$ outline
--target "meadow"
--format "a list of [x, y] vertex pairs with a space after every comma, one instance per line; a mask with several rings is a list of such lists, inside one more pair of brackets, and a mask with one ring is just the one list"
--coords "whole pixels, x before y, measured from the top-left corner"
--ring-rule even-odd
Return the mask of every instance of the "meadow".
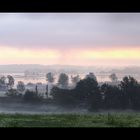
[[115, 127], [140, 127], [140, 113], [110, 113], [100, 114], [97, 113], [93, 114], [54, 114], [47, 115], [43, 114], [37, 115], [19, 114], [0, 114], [0, 127], [60, 127], [64, 128], [75, 127]]

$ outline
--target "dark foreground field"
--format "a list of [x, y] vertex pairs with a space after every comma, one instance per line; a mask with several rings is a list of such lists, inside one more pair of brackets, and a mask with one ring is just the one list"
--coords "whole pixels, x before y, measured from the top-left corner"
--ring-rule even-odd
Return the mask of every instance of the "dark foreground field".
[[105, 111], [101, 110], [97, 112], [91, 112], [86, 109], [82, 108], [64, 108], [64, 107], [44, 102], [42, 103], [27, 103], [19, 99], [4, 97], [6, 98], [0, 98], [0, 127], [140, 127], [140, 113], [132, 110], [109, 110]]
[[112, 113], [114, 114], [91, 114], [87, 115], [81, 114], [82, 115], [75, 114], [71, 114], [45, 115], [32, 115], [14, 114], [0, 114], [0, 127], [140, 127], [140, 115], [139, 113], [127, 114], [118, 114]]

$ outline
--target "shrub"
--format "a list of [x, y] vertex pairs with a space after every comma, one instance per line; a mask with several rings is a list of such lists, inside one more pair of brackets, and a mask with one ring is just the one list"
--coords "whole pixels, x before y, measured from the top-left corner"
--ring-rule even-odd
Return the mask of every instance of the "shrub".
[[39, 94], [36, 92], [31, 91], [27, 90], [24, 95], [24, 100], [29, 101], [34, 101], [32, 102], [36, 101], [40, 101], [43, 97]]

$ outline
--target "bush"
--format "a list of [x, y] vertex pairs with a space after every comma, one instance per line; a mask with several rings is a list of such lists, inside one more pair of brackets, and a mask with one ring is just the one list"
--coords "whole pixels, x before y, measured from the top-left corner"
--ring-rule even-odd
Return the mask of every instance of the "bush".
[[74, 106], [76, 102], [76, 99], [74, 95], [76, 94], [72, 91], [74, 90], [62, 89], [61, 89], [57, 87], [53, 87], [52, 91], [51, 92], [52, 97], [53, 95], [53, 100], [57, 103], [61, 105], [72, 106]]
[[29, 101], [34, 101], [32, 102], [37, 101], [41, 101], [41, 100], [43, 97], [39, 94], [35, 92], [27, 90], [24, 95], [24, 100]]
[[16, 89], [9, 89], [6, 93], [7, 96], [13, 97], [17, 97], [21, 96]]

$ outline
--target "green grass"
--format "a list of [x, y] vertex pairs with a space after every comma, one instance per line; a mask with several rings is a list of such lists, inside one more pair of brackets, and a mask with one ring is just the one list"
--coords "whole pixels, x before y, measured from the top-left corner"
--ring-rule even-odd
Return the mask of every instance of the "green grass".
[[0, 127], [140, 127], [140, 114], [138, 113], [129, 114], [123, 113], [119, 114], [121, 113], [116, 114], [114, 113], [112, 114], [94, 114], [86, 115], [70, 114], [52, 115], [31, 115], [13, 114], [15, 115], [7, 114], [0, 114]]

